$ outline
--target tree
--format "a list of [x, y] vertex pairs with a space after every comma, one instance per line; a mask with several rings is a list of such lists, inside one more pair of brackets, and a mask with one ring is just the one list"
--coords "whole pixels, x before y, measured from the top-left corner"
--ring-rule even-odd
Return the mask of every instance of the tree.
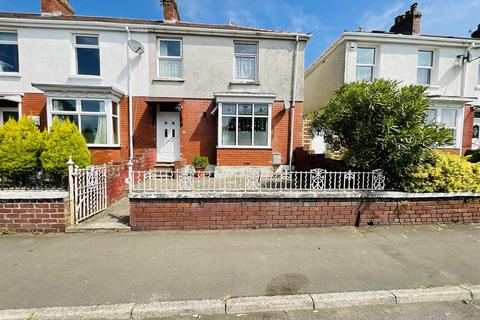
[[33, 119], [29, 119], [23, 117], [17, 121], [12, 118], [0, 127], [0, 170], [12, 174], [31, 172], [39, 167], [39, 156], [43, 146], [43, 139], [42, 135]]
[[382, 169], [386, 176], [388, 188], [399, 188], [403, 177], [411, 172], [416, 167], [431, 158], [431, 151], [442, 145], [451, 143], [451, 132], [438, 124], [426, 121], [428, 108], [430, 108], [429, 99], [425, 94], [427, 87], [416, 85], [399, 86], [398, 81], [376, 80], [370, 83], [358, 82], [344, 84], [335, 92], [335, 96], [327, 101], [326, 107], [312, 116], [312, 129], [314, 133], [325, 132], [326, 141], [334, 151], [342, 150], [347, 163], [367, 170]]
[[44, 149], [40, 157], [43, 168], [49, 173], [56, 175], [65, 175], [68, 171], [68, 167], [67, 162], [71, 156], [75, 164], [82, 168], [88, 166], [91, 162], [91, 155], [88, 149], [87, 144], [85, 139], [79, 131], [76, 125], [68, 120], [62, 121], [55, 118], [49, 132], [45, 132], [45, 142]]

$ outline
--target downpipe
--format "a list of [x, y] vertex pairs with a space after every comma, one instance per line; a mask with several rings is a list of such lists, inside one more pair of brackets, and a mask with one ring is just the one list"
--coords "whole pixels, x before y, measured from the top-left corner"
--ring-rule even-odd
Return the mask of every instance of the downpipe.
[[289, 170], [292, 171], [293, 152], [294, 142], [294, 135], [295, 107], [296, 103], [297, 83], [298, 62], [299, 44], [299, 36], [297, 33], [296, 38], [296, 48], [294, 62], [294, 73], [292, 93], [293, 97], [292, 98], [292, 104], [290, 110], [291, 119], [290, 128], [290, 136], [289, 157]]

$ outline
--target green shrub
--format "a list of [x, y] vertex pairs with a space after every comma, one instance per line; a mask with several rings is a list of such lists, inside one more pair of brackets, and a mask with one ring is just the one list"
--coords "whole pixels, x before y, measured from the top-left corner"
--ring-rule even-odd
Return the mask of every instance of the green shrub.
[[476, 149], [478, 150], [475, 150], [472, 154], [467, 157], [468, 160], [473, 163], [479, 163], [480, 161], [480, 149]]
[[425, 96], [426, 87], [417, 85], [400, 86], [396, 81], [376, 80], [370, 83], [364, 82], [358, 82], [343, 84], [336, 92], [334, 97], [328, 101], [325, 108], [313, 115], [311, 124], [312, 132], [317, 133], [324, 132], [326, 141], [333, 151], [342, 151], [347, 164], [367, 170], [382, 169], [386, 177], [388, 188], [396, 188], [400, 186], [403, 177], [420, 164], [426, 161], [433, 149], [441, 145], [451, 143], [451, 132], [434, 123], [427, 123], [426, 118], [430, 103], [429, 98]]
[[0, 126], [0, 170], [9, 173], [18, 173], [34, 171], [39, 166], [39, 162], [38, 158], [43, 146], [43, 140], [42, 135], [33, 119], [27, 119], [25, 116], [18, 120], [11, 119], [2, 126]]
[[44, 149], [40, 157], [42, 167], [49, 173], [56, 175], [65, 175], [68, 171], [68, 167], [67, 162], [71, 156], [75, 164], [81, 168], [88, 166], [91, 162], [91, 155], [87, 147], [87, 144], [85, 139], [79, 131], [76, 125], [68, 120], [62, 122], [55, 118], [49, 132], [45, 132], [45, 138]]
[[192, 161], [192, 165], [195, 167], [199, 167], [206, 168], [209, 164], [209, 162], [208, 157], [204, 156], [196, 155], [194, 155]]
[[405, 190], [411, 192], [480, 192], [480, 163], [469, 163], [466, 158], [456, 155], [449, 154], [442, 152], [436, 152], [433, 157], [429, 162], [419, 166], [412, 172], [408, 175], [403, 184]]

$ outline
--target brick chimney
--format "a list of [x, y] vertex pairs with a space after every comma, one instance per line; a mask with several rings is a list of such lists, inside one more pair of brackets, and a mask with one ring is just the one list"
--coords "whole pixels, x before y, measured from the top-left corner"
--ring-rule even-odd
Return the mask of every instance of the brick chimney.
[[180, 17], [178, 7], [176, 1], [177, 0], [160, 0], [163, 7], [163, 19], [165, 22], [174, 23], [178, 21], [180, 21]]
[[420, 33], [420, 28], [422, 13], [416, 9], [419, 4], [415, 3], [411, 5], [410, 10], [403, 15], [397, 16], [395, 19], [395, 24], [391, 27], [390, 32], [409, 35], [416, 35]]
[[477, 28], [478, 29], [474, 31], [471, 35], [472, 38], [475, 38], [480, 39], [480, 23]]
[[69, 5], [69, 0], [41, 0], [41, 9], [42, 15], [48, 15], [61, 16], [59, 15], [67, 16], [71, 16], [75, 13], [74, 12], [70, 4]]

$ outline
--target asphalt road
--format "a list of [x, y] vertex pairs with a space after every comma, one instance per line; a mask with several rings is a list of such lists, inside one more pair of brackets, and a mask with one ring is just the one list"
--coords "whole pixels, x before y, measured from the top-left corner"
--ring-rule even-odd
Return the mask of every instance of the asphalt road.
[[96, 234], [18, 235], [0, 237], [0, 309], [86, 305], [214, 298], [229, 296], [249, 296], [413, 288], [463, 284], [462, 283], [480, 284], [480, 225], [404, 227], [294, 229], [278, 230], [164, 232], [143, 232]]

